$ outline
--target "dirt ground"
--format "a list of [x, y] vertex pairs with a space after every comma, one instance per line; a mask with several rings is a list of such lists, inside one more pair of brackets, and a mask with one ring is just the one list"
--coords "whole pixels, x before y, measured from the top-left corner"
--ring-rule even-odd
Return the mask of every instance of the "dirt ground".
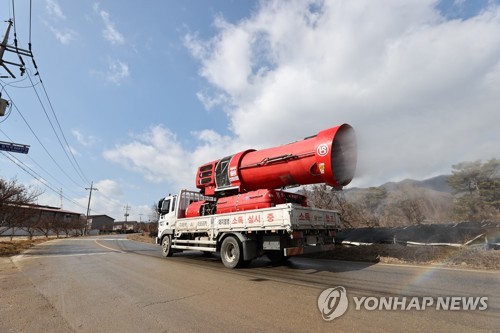
[[[337, 246], [334, 251], [311, 255], [310, 257], [325, 259], [344, 260], [370, 262], [425, 265], [440, 265], [450, 267], [455, 267], [492, 270], [500, 270], [500, 250], [488, 250], [481, 247], [462, 247], [428, 246], [410, 246], [379, 244], [367, 246]], [[42, 237], [42, 239], [9, 241], [8, 239], [0, 240], [0, 256], [7, 257], [15, 255], [39, 243], [48, 240]], [[155, 243], [155, 239], [144, 235], [136, 234], [132, 234], [127, 237], [132, 240], [150, 243]]]

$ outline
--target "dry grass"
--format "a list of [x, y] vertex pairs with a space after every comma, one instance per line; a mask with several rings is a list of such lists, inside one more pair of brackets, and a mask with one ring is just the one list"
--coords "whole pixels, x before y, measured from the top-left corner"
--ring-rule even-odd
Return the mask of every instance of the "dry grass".
[[43, 239], [24, 240], [2, 241], [0, 241], [0, 256], [13, 256], [19, 254], [25, 250], [35, 245], [46, 241], [46, 238], [41, 238]]
[[154, 237], [150, 237], [146, 235], [140, 234], [132, 234], [128, 236], [127, 237], [127, 238], [135, 241], [139, 241], [142, 242], [155, 244], [155, 239]]
[[339, 246], [333, 251], [315, 255], [315, 257], [327, 259], [390, 263], [407, 264], [426, 265], [437, 264], [452, 267], [463, 267], [479, 269], [500, 270], [500, 251], [492, 250], [487, 250], [483, 248], [467, 247], [461, 248], [438, 246], [413, 246], [391, 245], [378, 244], [374, 245], [353, 247]]

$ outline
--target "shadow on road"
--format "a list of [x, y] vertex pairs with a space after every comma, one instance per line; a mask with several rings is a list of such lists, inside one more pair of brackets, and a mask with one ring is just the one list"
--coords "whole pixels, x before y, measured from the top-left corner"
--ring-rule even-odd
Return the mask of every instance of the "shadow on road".
[[[235, 269], [238, 271], [246, 271], [258, 269], [260, 271], [264, 269], [271, 270], [301, 270], [308, 271], [304, 274], [314, 274], [320, 272], [325, 272], [338, 273], [363, 270], [376, 264], [376, 262], [358, 262], [323, 259], [301, 256], [292, 257], [282, 263], [278, 264], [273, 263], [265, 256], [252, 260], [251, 263], [241, 268]], [[205, 254], [201, 252], [193, 251], [188, 251], [180, 253], [175, 253], [172, 258], [178, 257], [188, 259], [194, 262], [200, 262], [213, 263], [221, 266], [221, 268], [225, 268], [218, 253], [210, 254]]]

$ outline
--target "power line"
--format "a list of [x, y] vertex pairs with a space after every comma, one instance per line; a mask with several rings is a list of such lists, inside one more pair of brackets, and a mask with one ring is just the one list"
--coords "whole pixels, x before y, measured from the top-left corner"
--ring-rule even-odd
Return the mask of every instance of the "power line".
[[[28, 73], [28, 77], [32, 85], [39, 102], [46, 117], [58, 141], [66, 156], [70, 163], [81, 179], [85, 183], [87, 182], [84, 177], [82, 172], [78, 170], [73, 162], [69, 156], [67, 151], [62, 142], [50, 118], [42, 101], [38, 92], [35, 87], [30, 74]], [[76, 163], [76, 160], [73, 155], [65, 137], [61, 127], [53, 110], [53, 113], [59, 127], [59, 129], [65, 141], [67, 146]], [[40, 83], [44, 84], [40, 79]]]
[[0, 151], [0, 152], [12, 162], [40, 183], [49, 189], [57, 194], [62, 196], [76, 205], [85, 208], [85, 207], [80, 204], [72, 199], [64, 195], [63, 195], [56, 189], [45, 179], [35, 171], [28, 166], [26, 164], [15, 157], [10, 153], [5, 153], [7, 152]]
[[[5, 154], [5, 152], [2, 152], [4, 155], [6, 157], [17, 166], [27, 173], [40, 183], [59, 195], [61, 195], [61, 192], [60, 190], [55, 189], [55, 186], [51, 184], [41, 175], [25, 163], [20, 160], [9, 153], [10, 157]], [[52, 178], [61, 185], [65, 186], [53, 176], [44, 169], [44, 168], [28, 155], [26, 156]], [[62, 195], [65, 198], [69, 201], [80, 207], [86, 208], [72, 199], [64, 195]], [[114, 203], [114, 200], [105, 195], [101, 191], [100, 195], [110, 201], [108, 202]], [[64, 187], [78, 197], [79, 194], [73, 191], [67, 187]], [[92, 185], [91, 185], [92, 190], [99, 190]], [[4, 132], [0, 128], [0, 132], [7, 136], [11, 140]], [[88, 190], [91, 188], [86, 188], [84, 189]]]
[[[18, 55], [20, 64], [5, 62], [14, 65], [19, 66], [21, 72], [21, 76], [27, 71], [30, 82], [45, 115], [60, 145], [73, 168], [84, 183], [89, 183], [71, 148], [65, 135], [43, 81], [39, 75], [38, 68], [32, 50], [32, 0], [30, 0], [29, 9], [29, 51], [18, 48], [15, 6], [14, 0], [12, 0], [12, 15], [13, 19], [9, 21], [9, 27], [1, 47]], [[21, 112], [15, 103], [11, 102], [11, 107], [16, 109], [32, 133], [43, 148], [56, 165], [75, 185], [80, 186], [56, 161], [49, 152]], [[59, 135], [51, 119], [36, 87], [37, 84], [41, 84], [46, 98], [60, 133]], [[34, 75], [39, 77], [39, 81], [35, 84], [32, 79], [31, 72], [27, 69], [24, 61], [21, 55], [30, 57], [36, 72]], [[13, 26], [14, 34], [14, 47], [7, 45], [8, 33], [10, 26]], [[32, 161], [50, 176], [53, 176], [37, 163], [32, 159]], [[13, 79], [15, 76], [10, 72], [6, 66], [4, 66]], [[60, 134], [66, 144], [66, 148], [61, 139]], [[2, 92], [5, 88], [5, 85], [2, 85]], [[68, 150], [71, 155], [71, 159], [68, 154]], [[19, 163], [15, 164], [21, 167]], [[22, 169], [27, 172], [25, 168]], [[6, 92], [9, 97], [11, 96]]]
[[[29, 70], [28, 73], [28, 77], [34, 90], [39, 102], [48, 121], [59, 143], [71, 165], [83, 182], [88, 184], [88, 182], [83, 171], [75, 157], [63, 131], [49, 96], [41, 78], [39, 78], [39, 83], [41, 83], [47, 100], [60, 132], [66, 145], [66, 148], [62, 142], [60, 136], [56, 130], [48, 114], [45, 106], [32, 79]], [[32, 4], [31, 0], [30, 0], [29, 43], [29, 51], [23, 50], [18, 48], [16, 20], [15, 7], [14, 0], [12, 0], [12, 9], [13, 19], [9, 20], [9, 26], [4, 38], [4, 42], [2, 45], [3, 51], [7, 50], [15, 53], [18, 55], [20, 64], [21, 76], [26, 72], [26, 65], [21, 55], [27, 56], [31, 58], [36, 71], [35, 76], [39, 75], [38, 69], [32, 50], [31, 36]], [[7, 45], [8, 33], [11, 26], [14, 28], [14, 49], [8, 47]], [[6, 66], [2, 61], [2, 65], [13, 78], [14, 76]], [[68, 150], [72, 157], [71, 159], [68, 154]], [[10, 64], [17, 65], [17, 64], [6, 62]]]
[[[38, 70], [32, 50], [31, 29], [32, 0], [30, 0], [30, 7], [29, 30], [29, 51], [34, 67], [36, 71], [35, 76], [39, 76], [39, 81], [41, 84], [47, 100], [55, 120], [58, 126], [60, 132], [73, 159], [77, 167], [77, 169], [73, 164], [61, 142], [50, 121], [47, 114], [46, 114], [53, 129], [63, 149], [70, 162], [84, 182], [88, 183], [88, 179], [86, 178], [84, 173], [74, 155], [70, 147], [63, 130], [61, 126], [52, 103], [42, 79], [41, 75]], [[45, 109], [39, 96], [34, 85], [29, 72], [28, 71], [28, 76], [30, 80], [45, 113], [46, 113]]]
[[[54, 176], [50, 173], [36, 161], [29, 155], [31, 154], [26, 154], [28, 155], [24, 155], [28, 158], [43, 171], [50, 177], [55, 181], [77, 196], [80, 195], [72, 190], [64, 184]], [[0, 128], [0, 133], [1, 133], [11, 141], [14, 141], [1, 129]]]
[[59, 122], [58, 118], [52, 105], [51, 99], [50, 99], [43, 82], [41, 76], [41, 74], [39, 74], [40, 81], [39, 81], [41, 84], [48, 102], [57, 124], [70, 153], [77, 167], [80, 172], [83, 179], [86, 183], [88, 183], [88, 179], [86, 178], [84, 173], [80, 166], [71, 149], [66, 138]]
[[[57, 116], [42, 79], [37, 67], [35, 60], [32, 50], [31, 28], [32, 0], [30, 0], [29, 30], [29, 51], [34, 67], [36, 71], [35, 76], [39, 76], [39, 83], [41, 83], [42, 87], [51, 110], [60, 132], [66, 144], [67, 150], [63, 145], [48, 115], [41, 99], [36, 89], [30, 74], [28, 71], [28, 77], [30, 81], [44, 112], [50, 124], [52, 129], [58, 140], [64, 152], [70, 163], [82, 180], [86, 183], [88, 182], [79, 164], [74, 155], [63, 131]], [[69, 151], [73, 159], [72, 161], [67, 152]], [[14, 23], [14, 31], [16, 31], [15, 22]], [[15, 38], [16, 48], [17, 46], [17, 42]], [[75, 164], [72, 163], [74, 160]], [[75, 166], [76, 163], [77, 169]]]
[[12, 100], [12, 99], [7, 91], [4, 91], [11, 100], [12, 105], [17, 111], [23, 120], [37, 140], [42, 147], [61, 172], [63, 172], [75, 185], [79, 187], [83, 187], [74, 180], [59, 164], [50, 153], [45, 146], [41, 141], [27, 121], [20, 111], [17, 106]]

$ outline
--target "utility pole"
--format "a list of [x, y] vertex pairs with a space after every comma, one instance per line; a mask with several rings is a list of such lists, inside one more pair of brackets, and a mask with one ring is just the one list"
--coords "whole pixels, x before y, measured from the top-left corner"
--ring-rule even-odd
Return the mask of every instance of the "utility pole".
[[98, 189], [94, 187], [93, 186], [93, 182], [91, 182], [91, 186], [90, 188], [86, 188], [84, 189], [89, 190], [89, 197], [87, 210], [86, 217], [86, 222], [84, 230], [84, 234], [86, 235], [88, 231], [89, 225], [89, 215], [91, 198], [92, 192], [93, 190], [98, 191]]
[[[10, 30], [14, 23], [12, 19], [9, 19], [7, 29], [3, 39], [0, 43], [0, 66], [4, 68], [10, 76], [0, 76], [2, 78], [17, 78], [12, 72], [6, 65], [6, 64], [15, 66], [19, 67], [21, 77], [25, 74], [26, 70], [24, 61], [21, 56], [29, 57], [32, 59], [35, 69], [37, 68], [36, 64], [33, 58], [33, 54], [31, 50], [31, 42], [29, 45], [29, 51], [18, 47], [16, 34], [14, 32], [14, 46], [8, 44]], [[19, 58], [19, 64], [2, 59], [6, 51], [11, 52], [17, 54]]]
[[124, 207], [125, 211], [125, 215], [124, 213], [125, 221], [126, 223], [128, 218], [128, 217], [130, 214], [128, 212], [131, 208], [128, 204]]
[[[1, 66], [9, 73], [10, 77], [15, 78], [15, 76], [5, 64], [6, 63], [13, 65], [15, 65], [13, 63], [5, 61], [3, 59], [4, 54], [7, 49], [9, 36], [11, 27], [13, 24], [13, 22], [11, 18], [8, 22], [9, 24], [3, 40], [1, 44], [0, 45], [0, 66]], [[8, 76], [2, 76], [2, 78], [8, 78]]]

